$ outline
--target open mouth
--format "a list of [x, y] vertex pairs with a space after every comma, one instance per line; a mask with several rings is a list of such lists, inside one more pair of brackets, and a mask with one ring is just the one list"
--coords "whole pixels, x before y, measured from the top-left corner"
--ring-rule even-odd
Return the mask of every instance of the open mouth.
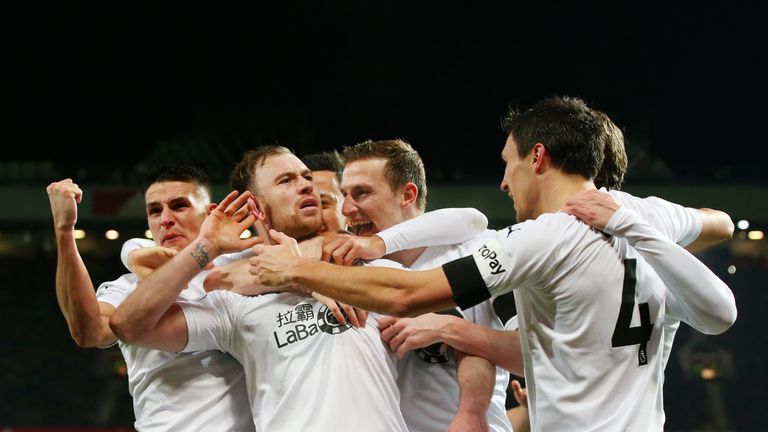
[[350, 230], [356, 235], [360, 236], [364, 236], [368, 235], [369, 236], [373, 234], [373, 223], [370, 221], [359, 221], [357, 222], [350, 222]]
[[165, 245], [169, 243], [172, 243], [179, 240], [183, 238], [181, 235], [177, 234], [173, 233], [175, 234], [168, 234], [164, 236], [162, 240], [162, 244]]
[[299, 204], [299, 209], [302, 210], [315, 210], [319, 208], [319, 201], [314, 197], [310, 197], [303, 199]]

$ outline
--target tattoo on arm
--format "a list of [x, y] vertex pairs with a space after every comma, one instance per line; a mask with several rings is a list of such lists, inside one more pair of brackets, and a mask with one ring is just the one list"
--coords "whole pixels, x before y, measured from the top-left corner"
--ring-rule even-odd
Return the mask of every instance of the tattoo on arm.
[[210, 259], [207, 252], [203, 244], [198, 244], [190, 253], [192, 257], [196, 260], [200, 268], [203, 269], [210, 261]]

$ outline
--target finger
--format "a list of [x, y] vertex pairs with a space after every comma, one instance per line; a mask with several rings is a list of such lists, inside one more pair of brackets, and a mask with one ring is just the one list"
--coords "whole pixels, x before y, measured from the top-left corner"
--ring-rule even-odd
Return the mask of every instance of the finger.
[[[252, 247], [252, 251], [253, 253], [256, 257], [260, 255], [265, 251], [266, 245], [261, 244], [257, 244]], [[254, 258], [251, 258], [251, 262], [250, 260], [251, 265], [255, 265], [255, 263]]]
[[243, 214], [242, 220], [241, 218], [238, 222], [238, 219], [235, 219], [239, 225], [243, 228], [243, 232], [247, 229], [251, 226], [252, 226], [256, 219], [254, 215], [247, 211]]
[[258, 237], [252, 237], [245, 239], [241, 239], [241, 245], [242, 245], [240, 250], [244, 250], [249, 248], [253, 248], [259, 245], [262, 241], [263, 240]]
[[361, 249], [357, 244], [351, 243], [348, 252], [344, 255], [343, 260], [343, 265], [350, 266], [354, 264], [363, 255]]
[[332, 304], [327, 306], [334, 316], [338, 322], [342, 325], [346, 325], [347, 322], [345, 317], [338, 305], [334, 302], [332, 302]]
[[397, 318], [390, 316], [383, 316], [379, 318], [378, 323], [378, 327], [380, 331], [382, 331], [388, 327], [389, 327], [394, 324], [397, 320]]
[[407, 353], [410, 349], [406, 343], [401, 343], [403, 344], [400, 344], [395, 352], [396, 352], [398, 359], [402, 359]]
[[337, 264], [343, 265], [344, 261], [344, 257], [352, 246], [351, 243], [348, 242], [341, 245], [332, 253], [333, 262]]
[[357, 315], [358, 319], [361, 324], [361, 327], [365, 327], [367, 322], [368, 311], [362, 309], [356, 308], [354, 308], [354, 311]]
[[388, 345], [389, 345], [392, 339], [397, 336], [397, 335], [399, 331], [396, 327], [395, 325], [392, 325], [381, 331], [381, 339]]
[[343, 310], [345, 315], [349, 321], [354, 327], [359, 328], [360, 326], [360, 322], [355, 312], [353, 307], [343, 303], [340, 303], [340, 306]]
[[[236, 197], [230, 203], [225, 206], [226, 210], [225, 211], [226, 214], [234, 215], [236, 212], [242, 210], [247, 211], [247, 201], [250, 195], [250, 192], [245, 192], [245, 193], [234, 196]], [[220, 204], [224, 207], [224, 201]]]
[[218, 204], [216, 208], [220, 208], [225, 209], [222, 211], [226, 210], [230, 203], [232, 203], [239, 194], [239, 192], [235, 190], [233, 191], [232, 191]]
[[340, 238], [336, 238], [324, 245], [322, 249], [322, 255], [321, 260], [326, 262], [330, 262], [333, 251], [345, 240]]
[[248, 216], [252, 217], [255, 222], [255, 218], [246, 206], [244, 206], [239, 208], [235, 211], [233, 215], [233, 219], [237, 222], [241, 222], [243, 220]]
[[400, 348], [404, 343], [406, 339], [405, 332], [399, 332], [399, 333], [392, 338], [391, 338], [389, 342], [390, 348], [393, 352], [398, 352]]
[[74, 192], [74, 198], [77, 204], [81, 203], [83, 192], [80, 188], [76, 188]]
[[289, 243], [291, 238], [285, 234], [281, 232], [277, 231], [273, 229], [270, 229], [269, 234], [271, 238], [275, 240], [278, 244], [284, 244]]

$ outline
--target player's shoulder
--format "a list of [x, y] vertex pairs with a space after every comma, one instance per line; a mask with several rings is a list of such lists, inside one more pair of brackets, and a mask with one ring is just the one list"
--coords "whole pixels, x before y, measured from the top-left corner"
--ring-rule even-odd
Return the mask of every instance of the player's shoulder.
[[498, 232], [504, 234], [508, 237], [518, 232], [523, 236], [528, 237], [533, 239], [538, 238], [545, 240], [557, 240], [557, 234], [570, 232], [575, 226], [580, 227], [586, 227], [586, 225], [574, 216], [563, 212], [556, 212], [554, 213], [546, 213], [542, 214], [535, 219], [529, 220], [512, 225]]

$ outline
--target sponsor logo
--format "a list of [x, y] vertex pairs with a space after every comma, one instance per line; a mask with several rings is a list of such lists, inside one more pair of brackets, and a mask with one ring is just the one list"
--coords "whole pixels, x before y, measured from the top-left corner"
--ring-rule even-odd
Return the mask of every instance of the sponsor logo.
[[522, 228], [516, 227], [514, 225], [512, 226], [507, 227], [507, 239], [511, 234], [513, 232], [518, 231]]
[[418, 358], [427, 363], [434, 364], [439, 364], [448, 362], [451, 358], [447, 354], [447, 350], [443, 351], [443, 343], [436, 343], [427, 347], [421, 348], [414, 350], [414, 351]]
[[348, 324], [342, 326], [335, 318], [332, 313], [327, 307], [323, 306], [317, 311], [317, 318], [315, 314], [312, 304], [302, 303], [282, 313], [278, 313], [276, 317], [276, 329], [273, 333], [274, 339], [279, 349], [305, 340], [322, 332], [334, 335], [340, 334], [352, 327]]
[[498, 258], [497, 252], [491, 249], [487, 245], [483, 245], [478, 251], [477, 253], [488, 265], [491, 270], [491, 274], [496, 275], [503, 273], [507, 270], [502, 267], [502, 266]]

